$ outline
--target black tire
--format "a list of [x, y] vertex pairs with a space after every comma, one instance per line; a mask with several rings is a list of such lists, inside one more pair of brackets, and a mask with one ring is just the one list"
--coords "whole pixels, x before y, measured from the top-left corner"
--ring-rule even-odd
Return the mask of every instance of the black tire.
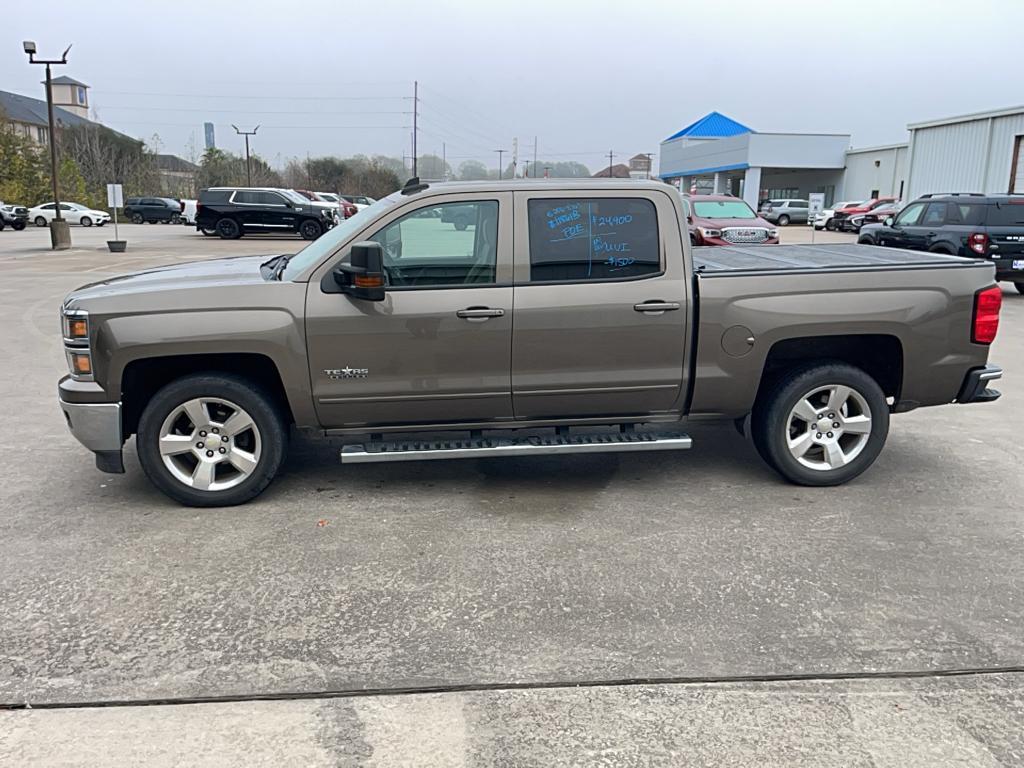
[[[164, 494], [183, 505], [197, 507], [218, 507], [242, 504], [259, 495], [272, 481], [278, 472], [286, 454], [288, 432], [274, 399], [255, 382], [228, 374], [210, 372], [186, 376], [165, 386], [154, 395], [143, 411], [137, 431], [136, 446], [140, 462], [148, 478]], [[250, 415], [259, 436], [260, 454], [254, 469], [238, 484], [223, 490], [200, 490], [187, 485], [172, 474], [162, 459], [159, 444], [161, 427], [170, 414], [184, 403], [196, 398], [214, 398], [236, 404]]]
[[180, 225], [182, 220], [180, 214], [176, 213], [170, 217], [169, 223], [176, 225]]
[[299, 233], [305, 240], [315, 240], [323, 234], [324, 228], [319, 222], [313, 219], [307, 219], [302, 221], [299, 227]]
[[463, 231], [467, 229], [468, 225], [467, 221], [463, 219], [458, 219], [454, 221], [454, 225], [455, 229], [459, 231]]
[[35, 225], [38, 227], [43, 227], [47, 226], [47, 220], [42, 216], [37, 216], [34, 221]]
[[873, 237], [869, 235], [863, 235], [858, 238], [858, 244], [872, 245], [876, 244]]
[[828, 231], [835, 231], [836, 227], [835, 223], [834, 223], [833, 219], [829, 218], [825, 224], [825, 229]]
[[[755, 446], [768, 464], [787, 480], [795, 484], [809, 486], [832, 486], [848, 482], [869, 468], [884, 447], [889, 427], [889, 408], [883, 392], [875, 380], [862, 370], [844, 363], [824, 362], [799, 367], [783, 376], [759, 399], [754, 411], [751, 426]], [[817, 433], [816, 422], [805, 421], [808, 447], [803, 455], [804, 461], [823, 466], [818, 469], [801, 462], [790, 450], [789, 441], [800, 434], [801, 417], [794, 416], [794, 410], [803, 399], [822, 415], [822, 422], [840, 423], [858, 416], [868, 416], [870, 420], [869, 432], [861, 434], [836, 429], [837, 435], [833, 438], [828, 437], [833, 427], [827, 424]], [[847, 387], [851, 394], [839, 404], [847, 411], [828, 418], [828, 387]], [[829, 468], [827, 458], [830, 445], [839, 447], [839, 454], [845, 463]]]
[[12, 224], [13, 229], [16, 231], [21, 231], [25, 229], [27, 225], [27, 221], [19, 219]]
[[145, 219], [141, 213], [136, 212], [131, 215], [131, 222], [135, 224], [140, 224], [144, 223]]
[[3, 219], [1, 217], [0, 219], [0, 231], [3, 231], [6, 225]]
[[783, 227], [788, 226], [790, 222], [790, 217], [784, 214], [779, 217], [777, 224]]
[[80, 225], [84, 227], [90, 227], [94, 224], [91, 218], [87, 216], [80, 217]]
[[1024, 282], [1015, 282], [1014, 284], [1016, 289], [1020, 294], [1024, 295]]
[[222, 239], [238, 239], [242, 234], [241, 228], [236, 220], [229, 217], [222, 217], [216, 223], [215, 227], [217, 235]]

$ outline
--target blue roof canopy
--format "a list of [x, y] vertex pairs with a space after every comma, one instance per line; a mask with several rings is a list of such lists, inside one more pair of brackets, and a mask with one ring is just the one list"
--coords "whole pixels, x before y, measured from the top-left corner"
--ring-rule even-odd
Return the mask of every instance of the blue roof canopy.
[[752, 129], [716, 111], [713, 111], [669, 137], [666, 141], [682, 137], [697, 138], [722, 138], [747, 133], [754, 133]]

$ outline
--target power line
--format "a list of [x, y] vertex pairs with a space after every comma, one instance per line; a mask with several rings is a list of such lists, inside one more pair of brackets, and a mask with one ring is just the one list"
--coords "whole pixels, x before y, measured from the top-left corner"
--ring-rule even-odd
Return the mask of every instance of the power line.
[[386, 100], [412, 100], [411, 96], [325, 96], [321, 95], [313, 96], [302, 96], [291, 93], [251, 95], [239, 95], [233, 93], [226, 97], [222, 94], [176, 93], [99, 90], [98, 95], [123, 95], [161, 98], [166, 97], [225, 100], [225, 98], [234, 99], [264, 100], [277, 98], [284, 99], [325, 101], [344, 100], [359, 100], [363, 101]]
[[410, 115], [414, 113], [410, 110], [398, 111], [334, 111], [312, 110], [246, 110], [198, 108], [162, 107], [130, 107], [104, 106], [97, 109], [109, 111], [155, 111], [178, 112], [196, 112], [205, 114], [214, 113], [245, 114], [259, 115], [264, 114], [316, 114], [339, 115]]

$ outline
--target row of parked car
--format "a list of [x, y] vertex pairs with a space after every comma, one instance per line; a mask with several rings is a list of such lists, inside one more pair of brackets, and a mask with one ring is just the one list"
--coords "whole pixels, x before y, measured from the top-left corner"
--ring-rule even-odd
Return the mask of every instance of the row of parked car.
[[[312, 240], [339, 220], [349, 218], [376, 201], [366, 195], [340, 195], [336, 193], [270, 188], [221, 187], [202, 191], [198, 200], [163, 197], [130, 197], [123, 202], [124, 219], [136, 224], [161, 223], [194, 225], [206, 235], [219, 235], [226, 238], [239, 237], [247, 231], [275, 231], [290, 230]], [[0, 230], [10, 227], [20, 231], [30, 223], [40, 227], [48, 226], [57, 216], [58, 206], [51, 202], [30, 208], [0, 202]], [[112, 219], [110, 213], [73, 202], [61, 202], [59, 206], [61, 218], [72, 224], [88, 227], [103, 226]], [[207, 212], [200, 216], [205, 196]]]

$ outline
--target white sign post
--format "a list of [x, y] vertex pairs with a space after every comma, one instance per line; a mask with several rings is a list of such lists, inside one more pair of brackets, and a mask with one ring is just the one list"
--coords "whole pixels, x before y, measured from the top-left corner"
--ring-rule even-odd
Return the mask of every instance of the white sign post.
[[108, 207], [112, 208], [114, 212], [115, 241], [120, 242], [118, 230], [118, 208], [123, 206], [123, 190], [121, 184], [108, 184], [107, 189]]
[[809, 201], [808, 222], [811, 226], [811, 242], [814, 243], [816, 229], [814, 226], [814, 220], [817, 214], [824, 210], [824, 205], [825, 197], [824, 193], [811, 193], [809, 196]]

